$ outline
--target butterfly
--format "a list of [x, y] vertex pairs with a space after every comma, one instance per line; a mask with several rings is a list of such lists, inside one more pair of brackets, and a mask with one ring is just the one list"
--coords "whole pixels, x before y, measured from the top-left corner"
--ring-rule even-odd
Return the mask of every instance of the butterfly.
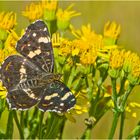
[[52, 45], [48, 29], [46, 24], [42, 20], [38, 20], [28, 26], [26, 30], [24, 35], [18, 40], [16, 45], [16, 49], [19, 55], [11, 55], [2, 63], [0, 71], [1, 75], [1, 79], [3, 84], [6, 88], [8, 92], [6, 98], [9, 105], [9, 108], [17, 110], [26, 110], [36, 105], [40, 110], [45, 111], [52, 111], [62, 113], [69, 111], [76, 104], [76, 100], [74, 95], [66, 85], [60, 81], [61, 75], [53, 73], [54, 67], [54, 57]]

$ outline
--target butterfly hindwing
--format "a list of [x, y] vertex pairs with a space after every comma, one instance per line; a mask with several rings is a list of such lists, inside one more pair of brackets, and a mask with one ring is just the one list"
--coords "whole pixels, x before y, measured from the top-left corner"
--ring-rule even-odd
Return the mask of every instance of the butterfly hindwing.
[[47, 72], [52, 72], [53, 70], [54, 62], [54, 58], [53, 54], [52, 45], [50, 39], [50, 37], [47, 26], [46, 25], [43, 21], [38, 20], [30, 25], [28, 27], [25, 32], [25, 33], [22, 37], [17, 43], [17, 48], [16, 46], [17, 51], [25, 57], [29, 59], [30, 61], [34, 63], [43, 70]]
[[69, 88], [61, 82], [59, 81], [55, 81], [47, 85], [46, 89], [44, 90], [44, 94], [38, 105], [39, 109], [41, 109], [43, 111], [52, 111], [62, 113], [67, 111], [73, 107], [75, 105], [76, 101], [74, 96], [71, 92]]
[[10, 109], [23, 110], [29, 109], [30, 108], [36, 104], [37, 104], [38, 101], [37, 98], [36, 98], [31, 94], [29, 89], [27, 90], [19, 90], [9, 91], [8, 96], [7, 94], [7, 99]]

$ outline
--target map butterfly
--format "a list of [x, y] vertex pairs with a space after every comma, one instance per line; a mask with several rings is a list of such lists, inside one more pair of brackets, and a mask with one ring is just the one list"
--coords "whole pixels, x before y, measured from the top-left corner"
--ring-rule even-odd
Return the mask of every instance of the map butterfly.
[[40, 110], [45, 111], [52, 111], [60, 113], [66, 112], [75, 106], [76, 101], [75, 97], [70, 90], [65, 84], [60, 81], [60, 74], [53, 74], [54, 64], [54, 59], [52, 46], [50, 36], [46, 24], [42, 20], [38, 20], [27, 27], [25, 33], [17, 43], [16, 48], [20, 55], [13, 55], [8, 57], [4, 62], [1, 67], [1, 79], [8, 92], [7, 97], [7, 101], [11, 109], [22, 110], [26, 110], [36, 105]]

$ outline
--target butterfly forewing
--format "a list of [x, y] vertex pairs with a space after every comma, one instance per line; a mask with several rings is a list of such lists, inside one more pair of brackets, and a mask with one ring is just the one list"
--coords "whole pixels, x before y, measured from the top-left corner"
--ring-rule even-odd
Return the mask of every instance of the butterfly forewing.
[[36, 21], [36, 22], [32, 24], [26, 29], [25, 33], [22, 37], [17, 43], [17, 51], [25, 57], [29, 59], [30, 61], [34, 63], [43, 70], [47, 72], [51, 72], [53, 71], [54, 61], [52, 46], [49, 34], [48, 29], [44, 22], [42, 21]]

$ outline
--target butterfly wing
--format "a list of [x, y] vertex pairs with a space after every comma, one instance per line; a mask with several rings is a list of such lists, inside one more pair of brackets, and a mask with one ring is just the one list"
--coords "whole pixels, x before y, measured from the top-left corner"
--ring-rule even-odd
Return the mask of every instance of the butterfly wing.
[[36, 104], [38, 103], [38, 98], [33, 97], [33, 91], [32, 94], [30, 89], [27, 90], [19, 90], [9, 91], [7, 95], [7, 101], [9, 105], [10, 110], [11, 109], [22, 110], [26, 110], [32, 107]]
[[66, 112], [72, 108], [73, 108], [76, 102], [75, 96], [73, 95], [68, 87], [61, 82], [59, 81], [55, 81], [47, 85], [46, 90], [45, 88], [43, 96], [38, 105], [39, 109], [43, 111], [52, 111], [61, 113]]
[[[42, 87], [23, 88], [23, 89], [18, 87], [20, 87], [19, 85], [23, 83], [25, 83], [31, 79], [33, 79], [39, 77], [42, 72], [39, 68], [25, 58], [17, 55], [12, 55], [14, 56], [9, 56], [4, 62], [1, 67], [1, 79], [3, 83], [3, 85], [7, 88], [8, 92], [7, 96], [7, 100], [9, 104], [10, 108], [15, 109], [27, 109], [35, 105], [41, 97], [43, 92], [43, 88]], [[29, 86], [30, 87], [29, 82], [27, 83]]]
[[17, 55], [11, 55], [13, 56], [9, 56], [4, 62], [1, 66], [1, 79], [3, 83], [3, 84], [10, 92], [10, 89], [12, 89], [20, 83], [29, 79], [31, 79], [35, 77], [40, 76], [40, 75], [42, 72], [38, 67], [29, 61], [25, 58]]
[[54, 59], [52, 45], [51, 43], [49, 34], [48, 29], [46, 25], [43, 21], [39, 20], [28, 26], [28, 27], [25, 32], [25, 33], [22, 37], [17, 43], [17, 48], [16, 46], [17, 51], [32, 62], [36, 64], [38, 67], [47, 72], [51, 72], [53, 71], [54, 63]]

